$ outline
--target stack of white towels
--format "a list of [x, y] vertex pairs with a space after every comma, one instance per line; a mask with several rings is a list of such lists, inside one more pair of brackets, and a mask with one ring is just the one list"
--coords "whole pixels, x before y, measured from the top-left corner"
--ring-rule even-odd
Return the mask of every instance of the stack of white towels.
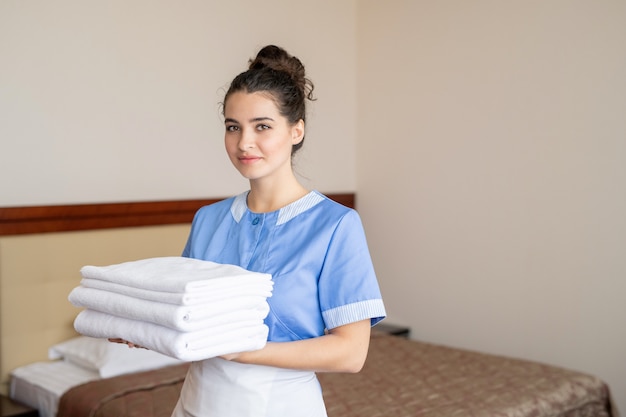
[[269, 330], [263, 321], [269, 312], [267, 298], [271, 296], [273, 287], [272, 275], [248, 271], [235, 265], [219, 264], [207, 261], [182, 257], [158, 257], [106, 266], [84, 266], [81, 270], [82, 279], [79, 286], [70, 291], [69, 300], [74, 306], [86, 308], [79, 313], [74, 322], [75, 329], [82, 335], [99, 338], [120, 338], [144, 347], [184, 361], [201, 360], [230, 353], [261, 349], [266, 343]]

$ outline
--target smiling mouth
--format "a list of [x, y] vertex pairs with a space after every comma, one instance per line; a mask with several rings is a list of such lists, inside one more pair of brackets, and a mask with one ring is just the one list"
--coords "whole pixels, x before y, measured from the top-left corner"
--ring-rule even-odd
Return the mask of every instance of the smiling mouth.
[[241, 163], [248, 164], [255, 162], [261, 159], [260, 157], [246, 156], [244, 157], [240, 157], [238, 158]]

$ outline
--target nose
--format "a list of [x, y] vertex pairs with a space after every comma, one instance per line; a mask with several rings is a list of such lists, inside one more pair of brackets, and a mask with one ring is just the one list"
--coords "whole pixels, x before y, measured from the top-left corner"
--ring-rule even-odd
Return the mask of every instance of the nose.
[[250, 129], [242, 129], [241, 132], [238, 145], [240, 150], [244, 151], [250, 149], [254, 147], [254, 132], [250, 131]]

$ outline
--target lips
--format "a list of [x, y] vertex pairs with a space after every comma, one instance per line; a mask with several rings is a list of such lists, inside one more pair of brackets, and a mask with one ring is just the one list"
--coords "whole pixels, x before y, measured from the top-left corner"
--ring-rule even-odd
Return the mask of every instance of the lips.
[[238, 158], [238, 160], [243, 164], [251, 164], [255, 162], [260, 160], [262, 158], [255, 156], [243, 156]]

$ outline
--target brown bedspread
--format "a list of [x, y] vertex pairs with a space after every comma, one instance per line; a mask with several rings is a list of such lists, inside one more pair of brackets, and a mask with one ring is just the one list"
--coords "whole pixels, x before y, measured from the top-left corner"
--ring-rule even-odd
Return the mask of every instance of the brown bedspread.
[[592, 376], [534, 362], [525, 361], [417, 342], [390, 336], [377, 336], [372, 338], [368, 358], [363, 370], [357, 374], [318, 374], [324, 391], [329, 417], [449, 417], [453, 416], [492, 417], [500, 416], [515, 417], [611, 417], [608, 388], [603, 382]]
[[170, 417], [178, 398], [189, 364], [183, 364], [150, 371], [121, 376], [89, 382], [70, 389], [60, 399], [57, 417]]
[[[603, 382], [592, 376], [534, 362], [525, 361], [417, 342], [395, 336], [377, 335], [372, 337], [369, 355], [364, 369], [359, 374], [319, 374], [329, 417], [482, 417], [612, 417], [608, 388]], [[91, 382], [71, 389], [61, 399], [58, 417], [131, 417], [169, 417], [174, 407], [188, 366], [182, 365], [164, 369]]]

